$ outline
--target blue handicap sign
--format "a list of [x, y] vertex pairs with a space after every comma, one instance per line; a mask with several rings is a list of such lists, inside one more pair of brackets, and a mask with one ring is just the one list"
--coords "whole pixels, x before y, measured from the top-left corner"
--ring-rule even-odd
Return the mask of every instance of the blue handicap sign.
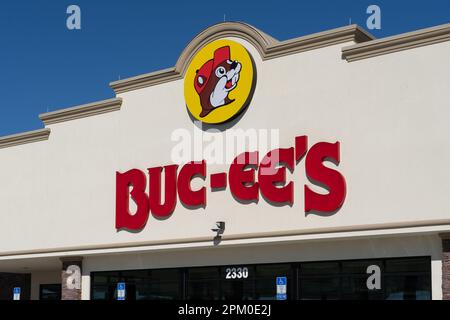
[[117, 300], [125, 300], [126, 289], [125, 284], [124, 282], [120, 282], [118, 283], [117, 284]]
[[276, 293], [277, 291], [276, 299], [279, 300], [287, 300], [287, 277], [277, 277], [276, 280]]
[[20, 296], [21, 288], [19, 287], [14, 287], [13, 290], [13, 300], [20, 300]]
[[278, 277], [276, 278], [277, 280], [277, 285], [287, 285], [287, 277]]

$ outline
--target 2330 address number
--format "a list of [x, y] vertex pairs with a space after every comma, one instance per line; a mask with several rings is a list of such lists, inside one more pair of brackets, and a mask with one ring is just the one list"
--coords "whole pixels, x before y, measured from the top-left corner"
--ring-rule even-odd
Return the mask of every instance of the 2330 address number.
[[229, 267], [231, 268], [226, 268], [225, 271], [226, 275], [225, 276], [226, 279], [244, 279], [248, 278], [249, 274], [249, 271], [247, 267]]

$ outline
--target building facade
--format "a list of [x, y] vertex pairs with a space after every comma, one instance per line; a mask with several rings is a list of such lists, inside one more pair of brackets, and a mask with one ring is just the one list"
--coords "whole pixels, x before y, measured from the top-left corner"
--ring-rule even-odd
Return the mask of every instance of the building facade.
[[205, 29], [185, 47], [174, 67], [111, 83], [115, 98], [42, 114], [43, 129], [0, 138], [0, 224], [0, 298], [12, 300], [14, 288], [19, 288], [22, 299], [260, 299], [450, 299], [450, 212], [447, 206], [450, 183], [450, 171], [444, 166], [450, 158], [449, 91], [450, 24], [376, 40], [358, 26], [352, 25], [281, 42], [248, 24], [227, 22]]

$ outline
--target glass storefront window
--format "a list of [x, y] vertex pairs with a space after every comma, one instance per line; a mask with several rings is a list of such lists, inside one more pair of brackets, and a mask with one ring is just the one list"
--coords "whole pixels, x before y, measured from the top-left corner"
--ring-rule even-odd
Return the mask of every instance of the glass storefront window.
[[386, 273], [399, 272], [403, 273], [408, 272], [423, 272], [428, 269], [429, 269], [430, 265], [429, 266], [430, 261], [428, 259], [420, 258], [398, 258], [394, 259], [390, 259], [386, 260]]
[[143, 284], [136, 284], [136, 300], [171, 300], [182, 299], [182, 295], [181, 288], [178, 281], [165, 282], [159, 281], [153, 281]]
[[383, 267], [383, 261], [381, 260], [355, 260], [351, 261], [343, 261], [342, 264], [342, 273], [366, 275], [367, 269], [370, 266], [374, 266], [374, 265], [378, 266], [382, 271]]
[[339, 299], [339, 288], [340, 282], [338, 277], [328, 277], [317, 276], [313, 277], [305, 277], [300, 279], [299, 291], [299, 296], [304, 300], [335, 300]]
[[161, 270], [147, 270], [102, 272], [94, 273], [93, 282], [92, 298], [102, 300], [113, 300], [117, 298], [117, 282], [125, 282], [126, 286], [126, 300], [161, 300], [182, 299], [183, 296], [181, 278], [182, 280], [182, 271], [179, 269], [163, 269]]
[[194, 300], [218, 300], [220, 295], [219, 290], [219, 280], [196, 280], [194, 281], [188, 281], [188, 290], [187, 299]]
[[350, 275], [348, 276], [343, 276], [341, 279], [341, 294], [340, 299], [349, 300], [379, 300], [383, 299], [383, 289], [377, 289], [369, 290], [366, 283], [368, 278], [367, 275]]
[[201, 267], [199, 268], [192, 268], [187, 271], [187, 299], [200, 300], [218, 300], [220, 296], [219, 288], [220, 282], [220, 269], [217, 267]]
[[254, 300], [254, 280], [246, 279], [248, 280], [226, 281], [221, 281], [221, 300]]
[[[97, 272], [92, 273], [92, 299], [116, 299], [116, 286], [119, 281], [126, 283], [126, 299], [147, 300], [190, 299], [201, 300], [269, 300], [277, 298], [276, 277], [287, 277], [287, 299], [328, 300], [346, 299], [357, 300], [397, 299], [408, 300], [431, 300], [431, 257], [409, 257], [407, 258], [369, 259], [316, 262], [204, 267], [181, 268], [127, 271]], [[379, 288], [368, 287], [368, 280], [372, 273], [367, 270], [369, 266], [376, 266], [379, 271]]]
[[109, 298], [108, 292], [108, 288], [107, 286], [95, 285], [91, 293], [91, 299], [94, 300], [111, 300], [111, 298]]
[[419, 275], [407, 275], [403, 276], [388, 276], [385, 278], [386, 288], [386, 300], [431, 300], [431, 289], [430, 291], [431, 284], [429, 278], [424, 277]]
[[306, 262], [308, 263], [303, 263], [301, 266], [301, 270], [302, 276], [305, 275], [313, 275], [334, 274], [338, 274], [340, 271], [338, 262]]
[[277, 277], [287, 277], [287, 299], [295, 299], [294, 294], [294, 281], [293, 277], [294, 269], [291, 264], [269, 264], [267, 265], [260, 265], [256, 266], [255, 275], [255, 284], [256, 288], [255, 295], [255, 299], [260, 300], [276, 300], [276, 295], [277, 295], [275, 282]]
[[39, 296], [39, 300], [61, 300], [61, 284], [42, 284], [40, 285]]

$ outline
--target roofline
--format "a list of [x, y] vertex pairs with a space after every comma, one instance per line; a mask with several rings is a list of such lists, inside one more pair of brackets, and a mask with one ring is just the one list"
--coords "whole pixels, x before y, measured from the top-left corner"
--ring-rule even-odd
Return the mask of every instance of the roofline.
[[438, 43], [450, 40], [450, 23], [418, 30], [401, 34], [379, 39], [344, 47], [342, 50], [342, 58], [350, 62], [396, 52]]
[[110, 87], [118, 94], [167, 82], [182, 79], [190, 62], [195, 54], [207, 43], [220, 38], [229, 37], [237, 37], [245, 40], [254, 45], [263, 60], [267, 60], [296, 53], [315, 49], [336, 44], [352, 41], [359, 42], [369, 41], [375, 39], [372, 35], [355, 24], [295, 38], [283, 41], [279, 41], [250, 25], [240, 22], [225, 22], [211, 26], [200, 33], [190, 41], [179, 57], [174, 67], [116, 81], [110, 83]]
[[44, 128], [42, 129], [34, 130], [6, 136], [0, 138], [0, 148], [5, 148], [13, 146], [40, 141], [47, 140], [50, 134], [50, 128]]
[[[183, 51], [174, 67], [145, 74], [109, 83], [116, 94], [179, 79], [183, 77], [188, 64], [197, 51], [207, 42], [224, 37], [238, 37], [246, 40], [255, 45], [263, 60], [271, 59], [300, 52], [350, 41], [355, 41], [357, 44], [342, 48], [342, 58], [350, 62], [395, 52], [438, 43], [450, 40], [450, 23], [414, 31], [380, 39], [376, 39], [369, 33], [357, 25], [350, 25], [283, 41], [279, 41], [250, 25], [239, 22], [224, 22], [212, 26], [206, 29], [194, 38]], [[104, 100], [42, 114], [38, 115], [45, 125], [87, 117], [113, 111], [120, 110], [122, 102], [120, 97]], [[0, 137], [0, 149], [12, 146], [49, 139], [50, 128], [36, 130]]]
[[46, 113], [40, 114], [39, 117], [45, 125], [47, 125], [67, 121], [82, 118], [105, 113], [120, 110], [122, 103], [122, 98], [113, 98], [111, 99], [103, 100], [91, 103], [76, 106]]
[[[224, 22], [209, 27], [196, 36], [183, 51], [174, 67], [145, 74], [114, 82], [110, 84], [116, 94], [183, 78], [189, 62], [192, 58], [203, 45], [213, 40], [225, 37], [236, 37], [244, 39], [255, 45], [263, 60], [274, 58], [344, 42], [352, 41], [359, 42], [371, 40], [375, 38], [357, 25], [351, 25], [308, 35], [284, 41], [279, 41], [267, 34], [248, 24], [240, 22]], [[39, 115], [45, 126], [53, 124], [120, 110], [122, 102], [120, 97], [113, 98], [45, 113]], [[0, 137], [0, 148], [8, 147], [37, 141], [48, 140], [51, 129], [45, 128], [11, 135]]]

